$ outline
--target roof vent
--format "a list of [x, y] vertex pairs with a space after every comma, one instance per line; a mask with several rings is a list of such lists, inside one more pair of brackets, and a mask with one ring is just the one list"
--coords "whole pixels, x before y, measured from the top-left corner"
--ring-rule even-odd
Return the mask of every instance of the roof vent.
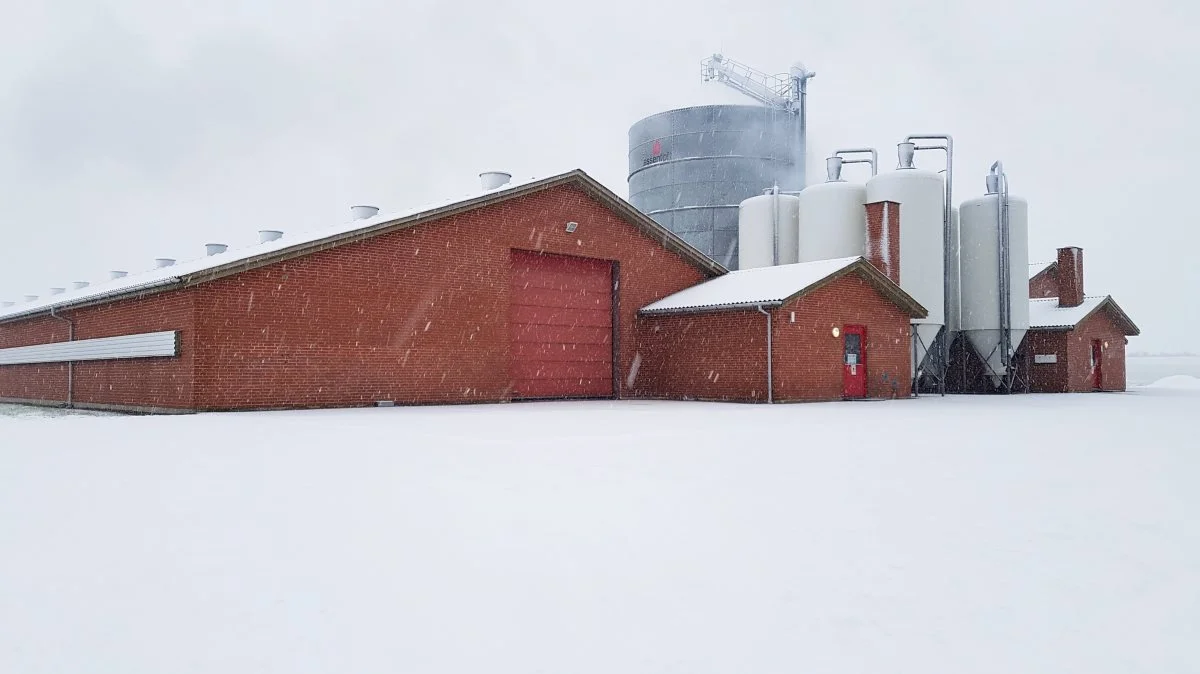
[[210, 243], [205, 245], [207, 256], [214, 256], [225, 252], [228, 248], [227, 244], [214, 243]]
[[155, 258], [155, 268], [161, 268], [173, 266], [176, 262], [176, 260], [171, 258]]
[[378, 207], [366, 205], [351, 206], [352, 218], [354, 220], [362, 220], [371, 218], [377, 215], [379, 211]]
[[39, 295], [24, 295], [24, 300], [27, 302], [32, 302], [38, 299]]
[[916, 149], [915, 143], [909, 142], [898, 143], [898, 156], [899, 160], [898, 169], [911, 169], [915, 168], [914, 163], [914, 157]]
[[128, 275], [128, 271], [122, 271], [114, 270], [108, 272], [108, 276], [110, 280], [118, 279], [124, 277]]
[[9, 307], [14, 306], [15, 302], [11, 301], [3, 301], [1, 302], [0, 303], [0, 307]]
[[283, 232], [278, 230], [259, 230], [258, 233], [260, 243], [264, 243], [277, 240], [283, 236]]
[[74, 289], [81, 289], [87, 287], [90, 283], [86, 281], [76, 281], [71, 283]]
[[510, 183], [512, 175], [506, 172], [496, 171], [489, 171], [479, 174], [481, 185], [484, 190], [490, 190], [499, 188]]
[[841, 173], [843, 165], [843, 158], [839, 156], [831, 156], [826, 159], [827, 182], [842, 182]]
[[51, 294], [54, 295], [61, 294], [65, 292], [67, 288], [59, 287], [55, 287], [50, 289]]

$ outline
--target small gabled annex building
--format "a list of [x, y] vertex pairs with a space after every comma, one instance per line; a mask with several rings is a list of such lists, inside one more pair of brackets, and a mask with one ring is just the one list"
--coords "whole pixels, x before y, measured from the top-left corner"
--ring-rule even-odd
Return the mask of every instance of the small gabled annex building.
[[639, 364], [634, 391], [640, 397], [678, 399], [765, 402], [908, 397], [911, 387], [910, 320], [927, 316], [927, 311], [883, 273], [860, 256], [735, 271], [700, 284], [643, 307], [638, 326]]
[[1022, 360], [1031, 392], [1052, 393], [1126, 390], [1126, 348], [1128, 337], [1139, 335], [1139, 329], [1110, 295], [1088, 296], [1084, 294], [1083, 251], [1075, 246], [1058, 249], [1056, 261], [1030, 271], [1030, 328], [1022, 347]]

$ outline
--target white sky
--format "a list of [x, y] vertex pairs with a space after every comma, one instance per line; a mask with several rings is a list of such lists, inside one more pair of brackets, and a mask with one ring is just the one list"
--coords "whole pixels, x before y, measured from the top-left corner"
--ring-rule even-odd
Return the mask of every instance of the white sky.
[[624, 196], [628, 126], [644, 115], [678, 106], [746, 101], [717, 85], [700, 83], [698, 62], [714, 50], [773, 73], [800, 59], [819, 74], [810, 86], [810, 177], [819, 178], [822, 158], [835, 147], [875, 145], [890, 169], [895, 145], [906, 132], [950, 132], [957, 138], [956, 202], [982, 193], [985, 170], [995, 158], [1003, 160], [1015, 192], [1030, 199], [1030, 260], [1050, 260], [1057, 245], [1082, 245], [1089, 293], [1112, 293], [1144, 331], [1133, 349], [1200, 351], [1200, 269], [1188, 255], [1200, 245], [1185, 176], [1200, 137], [1192, 112], [1200, 99], [1200, 9], [1186, 2], [1015, 0], [999, 3], [889, 2], [694, 2], [499, 3], [225, 0], [179, 5], [136, 0], [122, 3], [0, 1], [0, 228], [0, 299], [17, 299], [77, 280], [99, 279], [107, 269], [142, 270], [157, 257], [195, 258], [205, 242], [249, 243], [259, 228], [298, 230], [343, 221], [354, 202], [399, 209], [475, 189], [479, 170], [502, 168], [524, 178], [579, 166]]

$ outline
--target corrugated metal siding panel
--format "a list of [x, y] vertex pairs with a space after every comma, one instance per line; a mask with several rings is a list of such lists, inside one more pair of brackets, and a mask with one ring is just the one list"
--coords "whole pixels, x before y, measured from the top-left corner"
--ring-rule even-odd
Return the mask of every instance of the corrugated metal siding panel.
[[10, 365], [75, 361], [85, 361], [153, 357], [173, 357], [179, 354], [177, 331], [161, 331], [103, 338], [79, 340], [0, 349], [0, 365]]

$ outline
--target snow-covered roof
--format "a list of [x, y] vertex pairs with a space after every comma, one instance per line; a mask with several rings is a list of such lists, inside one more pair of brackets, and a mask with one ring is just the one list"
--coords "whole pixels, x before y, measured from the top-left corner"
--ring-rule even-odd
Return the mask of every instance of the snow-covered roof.
[[[580, 169], [552, 176], [512, 182], [496, 189], [486, 190], [409, 209], [297, 233], [285, 233], [280, 239], [229, 250], [222, 253], [179, 262], [171, 266], [149, 270], [71, 290], [6, 307], [0, 307], [0, 322], [49, 310], [137, 294], [183, 283], [197, 275], [233, 266], [249, 267], [252, 263], [279, 254], [321, 243], [390, 227], [402, 221], [417, 221], [453, 207], [472, 207], [497, 200], [524, 190], [575, 178], [606, 192], [620, 202], [618, 198]], [[724, 273], [724, 268], [708, 259], [664, 228], [638, 213], [646, 225], [658, 228], [655, 232], [661, 243], [675, 249], [699, 264], [704, 264], [714, 273]], [[637, 213], [634, 208], [624, 203], [630, 213]]]
[[1111, 296], [1086, 296], [1080, 305], [1073, 307], [1060, 307], [1058, 297], [1030, 299], [1030, 329], [1062, 330], [1074, 328], [1102, 307], [1111, 311], [1114, 319], [1127, 335], [1136, 335], [1140, 332]]
[[1071, 307], [1060, 307], [1058, 297], [1030, 299], [1030, 328], [1074, 327], [1094, 311], [1106, 300], [1108, 296], [1085, 297], [1083, 302], [1079, 306]]
[[778, 306], [831, 278], [854, 269], [864, 270], [872, 281], [885, 287], [903, 307], [922, 317], [928, 312], [862, 258], [851, 257], [734, 271], [679, 292], [643, 307], [640, 312], [648, 314], [683, 313], [744, 308], [759, 306], [769, 307]]
[[1052, 265], [1056, 264], [1055, 260], [1050, 262], [1039, 262], [1029, 263], [1028, 268], [1028, 275], [1030, 280]]

